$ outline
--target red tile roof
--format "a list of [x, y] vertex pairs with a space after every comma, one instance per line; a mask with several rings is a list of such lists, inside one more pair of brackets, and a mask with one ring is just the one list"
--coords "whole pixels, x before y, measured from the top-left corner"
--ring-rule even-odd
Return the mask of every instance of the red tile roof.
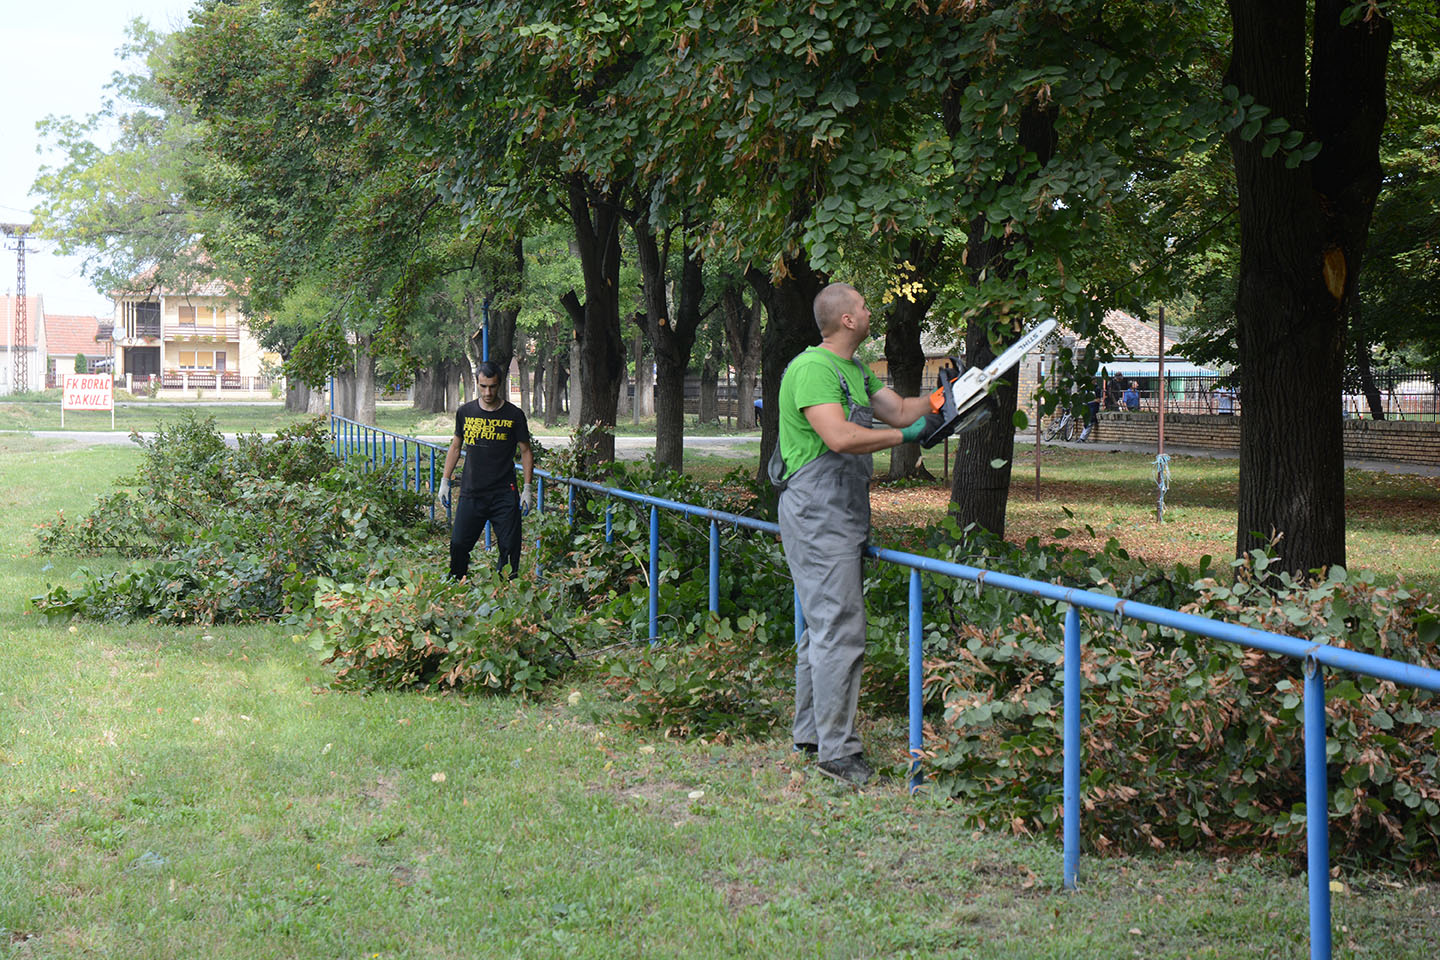
[[[1158, 328], [1119, 310], [1109, 310], [1104, 317], [1104, 324], [1119, 342], [1115, 349], [1116, 357], [1138, 359], [1159, 357]], [[1165, 338], [1165, 352], [1167, 357], [1174, 354], [1175, 341], [1168, 334]], [[1076, 345], [1077, 349], [1083, 348], [1089, 341], [1085, 339], [1078, 339]], [[1068, 336], [1071, 332], [1062, 327], [1062, 331]]]
[[[0, 346], [8, 346], [13, 339], [17, 297], [8, 295], [0, 295]], [[42, 295], [26, 295], [27, 333], [29, 345], [33, 347], [37, 344], [37, 325], [43, 313]]]
[[93, 316], [75, 316], [50, 314], [45, 317], [47, 353], [53, 356], [73, 356], [80, 353], [91, 356], [106, 354], [105, 347], [96, 340], [99, 320]]

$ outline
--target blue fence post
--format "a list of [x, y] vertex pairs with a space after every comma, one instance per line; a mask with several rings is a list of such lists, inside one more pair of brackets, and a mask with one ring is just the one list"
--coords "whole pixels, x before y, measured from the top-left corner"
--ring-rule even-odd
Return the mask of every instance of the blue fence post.
[[1310, 957], [1314, 960], [1330, 960], [1332, 949], [1331, 907], [1328, 840], [1328, 790], [1326, 764], [1326, 711], [1323, 668], [1312, 656], [1304, 659], [1304, 735], [1306, 779], [1307, 855], [1309, 899]]
[[718, 615], [719, 586], [718, 582], [719, 560], [719, 546], [718, 523], [713, 517], [710, 522], [709, 541], [709, 610], [711, 614]]
[[798, 649], [806, 628], [805, 619], [798, 589], [793, 589], [792, 593], [793, 599], [793, 618], [794, 640], [797, 647], [796, 678], [796, 691], [800, 689], [799, 684], [801, 664], [798, 654]]
[[921, 770], [921, 758], [923, 746], [923, 732], [922, 715], [923, 693], [922, 639], [923, 625], [921, 579], [919, 570], [911, 569], [909, 587], [909, 700], [910, 792], [914, 793], [920, 788], [923, 778]]
[[653, 646], [658, 640], [658, 556], [659, 550], [658, 507], [652, 504], [650, 512], [649, 597], [649, 640]]
[[430, 501], [430, 518], [433, 523], [435, 519], [435, 495], [436, 491], [435, 472], [435, 449], [430, 447], [429, 478], [429, 490], [431, 494]]
[[1063, 741], [1063, 885], [1065, 889], [1075, 890], [1080, 846], [1080, 744], [1081, 722], [1080, 620], [1078, 607], [1071, 603], [1067, 608], [1064, 631]]
[[537, 475], [535, 480], [536, 484], [537, 496], [536, 508], [537, 512], [543, 514], [544, 510], [544, 498], [545, 484], [543, 475]]
[[605, 542], [609, 544], [613, 543], [613, 502], [607, 497], [605, 520]]

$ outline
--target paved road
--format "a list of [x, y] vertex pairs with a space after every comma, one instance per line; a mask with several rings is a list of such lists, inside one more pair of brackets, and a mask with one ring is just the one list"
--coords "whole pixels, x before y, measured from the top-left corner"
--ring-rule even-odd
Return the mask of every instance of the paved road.
[[[1377, 473], [1404, 474], [1433, 477], [1440, 476], [1440, 466], [1388, 461], [1357, 459], [1346, 459], [1345, 468]], [[1095, 441], [1080, 442], [1048, 441], [1044, 445], [1072, 449], [1086, 448], [1101, 452], [1112, 451], [1155, 455], [1154, 445], [1133, 444]], [[1231, 450], [1167, 445], [1166, 452], [1172, 456], [1178, 456], [1217, 459], [1238, 459], [1238, 450]], [[1034, 445], [1033, 433], [1029, 436], [1017, 436], [1017, 444]]]
[[[744, 459], [759, 456], [759, 437], [696, 436], [685, 438], [685, 446], [689, 449], [709, 455]], [[40, 439], [70, 442], [77, 445], [113, 445], [130, 443], [130, 434], [122, 431], [23, 431], [7, 430], [0, 434], [30, 435]], [[624, 460], [640, 460], [654, 449], [655, 441], [653, 437], [635, 436], [621, 436], [616, 438], [617, 458]], [[536, 434], [547, 448], [563, 448], [570, 444], [569, 436], [548, 436]], [[420, 438], [443, 446], [448, 444], [450, 438], [443, 436], [424, 436]], [[236, 433], [225, 433], [224, 438], [229, 445], [235, 446]], [[148, 439], [154, 436], [153, 432], [142, 432], [141, 436]], [[274, 434], [261, 434], [268, 437]]]

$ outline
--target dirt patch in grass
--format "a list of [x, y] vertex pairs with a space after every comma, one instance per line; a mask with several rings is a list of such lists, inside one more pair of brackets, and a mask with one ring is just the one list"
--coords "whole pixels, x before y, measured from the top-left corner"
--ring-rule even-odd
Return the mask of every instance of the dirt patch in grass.
[[638, 811], [646, 812], [677, 827], [682, 826], [698, 819], [691, 811], [692, 802], [688, 795], [693, 788], [673, 780], [642, 776], [639, 782], [591, 785], [588, 792], [607, 794], [614, 797], [616, 801]]
[[362, 796], [367, 803], [372, 804], [383, 810], [391, 804], [398, 798], [399, 790], [397, 784], [400, 774], [392, 773], [377, 777], [374, 783], [367, 786], [361, 790]]

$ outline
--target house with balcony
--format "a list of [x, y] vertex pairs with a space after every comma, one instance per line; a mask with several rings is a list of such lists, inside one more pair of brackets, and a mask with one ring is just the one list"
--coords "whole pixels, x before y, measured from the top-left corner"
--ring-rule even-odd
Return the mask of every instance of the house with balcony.
[[278, 364], [279, 356], [263, 350], [249, 328], [232, 292], [221, 281], [211, 281], [183, 291], [160, 287], [143, 294], [114, 293], [116, 308], [112, 330], [117, 380], [133, 385], [140, 381], [158, 383], [163, 389], [254, 389], [264, 381], [262, 366], [266, 361]]

